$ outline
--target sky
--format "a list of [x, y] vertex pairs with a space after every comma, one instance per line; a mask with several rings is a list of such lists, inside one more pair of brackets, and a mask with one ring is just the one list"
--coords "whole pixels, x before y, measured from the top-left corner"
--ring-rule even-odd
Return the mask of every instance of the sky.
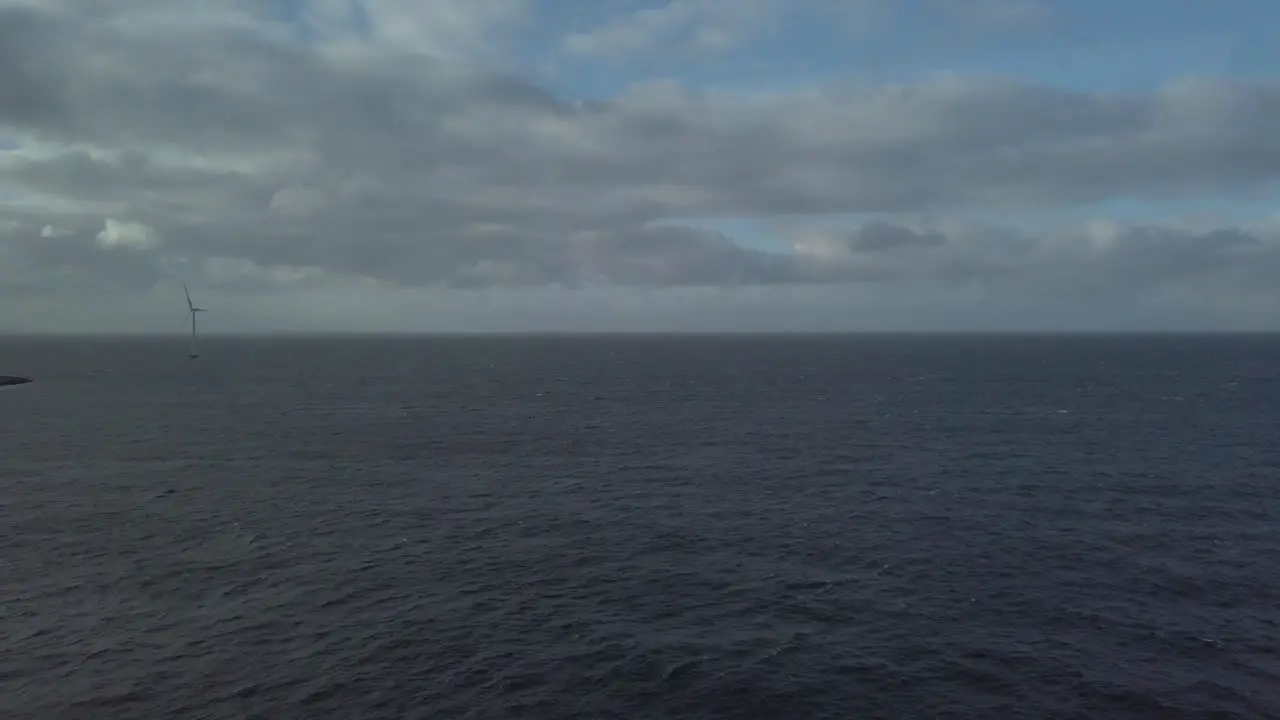
[[201, 307], [206, 332], [1276, 330], [1280, 322], [1280, 49], [1266, 34], [1280, 23], [1280, 4], [1256, 0], [665, 0], [255, 0], [0, 0], [0, 332], [182, 332], [185, 281]]

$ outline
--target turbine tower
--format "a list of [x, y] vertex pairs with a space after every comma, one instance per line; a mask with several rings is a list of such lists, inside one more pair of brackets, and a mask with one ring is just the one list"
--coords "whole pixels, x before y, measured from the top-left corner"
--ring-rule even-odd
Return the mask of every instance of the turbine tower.
[[196, 317], [197, 313], [207, 311], [206, 309], [197, 307], [193, 304], [187, 285], [184, 282], [183, 286], [188, 306], [188, 314], [191, 327], [191, 333], [189, 359], [195, 359], [199, 357], [197, 350], [197, 328]]

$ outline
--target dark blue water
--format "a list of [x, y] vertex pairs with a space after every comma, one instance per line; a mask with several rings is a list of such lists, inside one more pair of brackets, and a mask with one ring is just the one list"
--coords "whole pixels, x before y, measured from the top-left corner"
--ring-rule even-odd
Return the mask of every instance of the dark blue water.
[[0, 340], [0, 372], [35, 375], [36, 384], [0, 390], [0, 718], [265, 718], [1280, 718], [1280, 338], [1146, 338], [640, 337], [207, 340], [201, 360], [188, 362], [183, 340]]

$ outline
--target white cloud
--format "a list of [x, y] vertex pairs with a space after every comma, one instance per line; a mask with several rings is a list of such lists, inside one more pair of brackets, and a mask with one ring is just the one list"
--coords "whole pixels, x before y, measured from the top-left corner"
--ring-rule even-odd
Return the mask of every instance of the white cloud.
[[104, 228], [94, 237], [97, 243], [101, 248], [110, 249], [153, 250], [159, 248], [162, 244], [157, 232], [143, 223], [120, 221], [113, 218], [107, 218], [104, 223]]

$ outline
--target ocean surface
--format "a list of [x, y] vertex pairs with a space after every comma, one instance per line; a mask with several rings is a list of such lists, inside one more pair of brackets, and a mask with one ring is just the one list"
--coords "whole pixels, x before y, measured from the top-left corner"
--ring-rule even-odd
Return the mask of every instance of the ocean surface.
[[336, 719], [561, 718], [1280, 718], [1280, 337], [894, 337], [890, 336], [528, 337], [207, 339], [200, 360], [188, 361], [184, 339], [0, 339], [0, 373], [34, 375], [36, 383], [0, 390], [0, 718], [11, 720], [186, 718]]

